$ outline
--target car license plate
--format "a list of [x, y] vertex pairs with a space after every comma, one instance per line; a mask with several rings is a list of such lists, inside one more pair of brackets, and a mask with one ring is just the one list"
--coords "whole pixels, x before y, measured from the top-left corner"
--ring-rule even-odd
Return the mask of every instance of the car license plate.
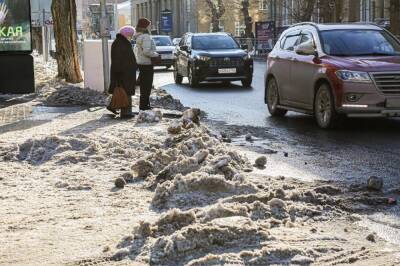
[[173, 55], [171, 54], [162, 54], [161, 57], [161, 59], [173, 59]]
[[386, 103], [386, 107], [389, 108], [400, 108], [400, 98], [396, 98], [394, 99], [387, 99]]
[[237, 72], [236, 68], [226, 68], [224, 69], [218, 69], [218, 73], [221, 74], [235, 74]]

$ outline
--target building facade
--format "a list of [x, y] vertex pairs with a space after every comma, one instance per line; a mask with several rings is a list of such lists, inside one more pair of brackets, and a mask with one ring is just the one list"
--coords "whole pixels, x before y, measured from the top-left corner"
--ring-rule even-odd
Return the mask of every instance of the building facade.
[[[376, 22], [386, 27], [389, 20], [390, 4], [390, 0], [332, 0], [328, 6], [328, 13], [332, 14], [334, 21], [347, 22]], [[250, 5], [249, 12], [253, 22], [264, 21], [276, 21], [276, 27], [282, 27], [287, 26], [300, 21], [297, 15], [301, 13], [302, 1], [296, 0], [250, 0]], [[224, 0], [225, 8], [226, 11], [220, 20], [220, 30], [228, 32], [236, 36], [241, 36], [245, 28], [243, 15], [241, 9], [241, 0]], [[197, 4], [198, 32], [207, 32], [211, 31], [211, 11], [205, 0], [196, 0]], [[323, 4], [328, 2], [316, 1], [315, 7], [311, 17], [311, 21], [323, 23], [325, 18], [322, 15]]]
[[[197, 31], [197, 17], [198, 13], [196, 9], [196, 0], [132, 0], [131, 3], [133, 21], [137, 21], [139, 18], [144, 17], [152, 21], [152, 30], [160, 34], [168, 34], [174, 37], [180, 37], [185, 33], [191, 31]], [[161, 23], [161, 13], [168, 10], [172, 12], [172, 32], [162, 32]]]

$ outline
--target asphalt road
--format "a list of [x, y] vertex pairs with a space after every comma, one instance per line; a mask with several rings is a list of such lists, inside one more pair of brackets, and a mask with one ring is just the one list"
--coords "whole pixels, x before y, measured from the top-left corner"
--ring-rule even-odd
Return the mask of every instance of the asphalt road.
[[[264, 151], [268, 153], [272, 153], [271, 160], [277, 162], [270, 165], [272, 174], [283, 175], [292, 175], [301, 179], [322, 179], [351, 182], [363, 182], [371, 175], [376, 175], [385, 178], [385, 187], [389, 189], [395, 186], [400, 187], [400, 119], [348, 119], [341, 128], [336, 130], [323, 130], [319, 129], [311, 116], [294, 113], [289, 113], [284, 119], [276, 119], [269, 116], [264, 101], [264, 82], [265, 64], [261, 62], [256, 62], [254, 75], [253, 88], [242, 88], [239, 83], [234, 83], [229, 87], [224, 87], [220, 84], [203, 84], [198, 88], [194, 89], [187, 86], [185, 78], [183, 85], [174, 85], [172, 72], [159, 70], [156, 74], [156, 84], [160, 85], [175, 97], [180, 99], [187, 106], [198, 107], [207, 112], [212, 124], [220, 125], [214, 121], [224, 122], [227, 133], [235, 137], [242, 132], [244, 136], [248, 131], [260, 139], [253, 144], [255, 151], [259, 145], [272, 151]], [[240, 138], [233, 138], [238, 145], [243, 145]], [[288, 152], [288, 157], [283, 156], [284, 152]]]
[[[174, 85], [172, 72], [161, 70], [157, 71], [155, 83], [165, 89], [175, 97], [180, 99], [185, 106], [198, 107], [207, 112], [208, 123], [232, 137], [233, 143], [246, 149], [266, 154], [268, 159], [267, 173], [271, 175], [281, 175], [293, 177], [305, 180], [328, 180], [346, 186], [350, 184], [366, 184], [368, 177], [374, 175], [384, 178], [384, 187], [385, 191], [400, 187], [400, 119], [348, 119], [339, 130], [323, 130], [319, 129], [311, 116], [304, 115], [290, 112], [284, 119], [276, 119], [269, 116], [264, 103], [264, 76], [266, 65], [258, 61], [255, 65], [254, 81], [251, 89], [241, 87], [239, 83], [234, 83], [229, 87], [225, 87], [219, 84], [204, 84], [195, 89], [189, 87], [185, 78], [184, 85]], [[374, 214], [365, 224], [393, 243], [400, 244], [400, 206]], [[245, 142], [244, 137], [248, 132], [257, 138], [253, 143]]]

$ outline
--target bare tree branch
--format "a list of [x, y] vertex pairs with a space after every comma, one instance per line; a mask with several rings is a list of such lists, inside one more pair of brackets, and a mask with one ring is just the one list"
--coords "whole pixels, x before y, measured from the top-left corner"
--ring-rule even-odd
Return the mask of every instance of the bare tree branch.
[[221, 17], [224, 15], [225, 11], [225, 6], [223, 0], [206, 0], [206, 2], [211, 12], [211, 17], [212, 31], [214, 32], [218, 32], [220, 31], [220, 27], [219, 26]]

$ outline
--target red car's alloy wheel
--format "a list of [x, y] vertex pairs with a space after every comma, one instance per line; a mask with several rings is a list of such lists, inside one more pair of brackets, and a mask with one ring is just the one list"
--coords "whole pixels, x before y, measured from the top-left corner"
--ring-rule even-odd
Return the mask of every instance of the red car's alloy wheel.
[[336, 112], [335, 108], [334, 99], [330, 87], [326, 84], [322, 84], [319, 88], [316, 94], [314, 108], [316, 121], [320, 127], [325, 129], [329, 128], [333, 128], [337, 126], [340, 121], [340, 116]]
[[278, 108], [279, 100], [279, 96], [278, 87], [275, 79], [271, 78], [268, 82], [267, 95], [267, 102], [269, 113], [273, 116], [284, 116], [287, 112], [287, 110], [282, 109]]

